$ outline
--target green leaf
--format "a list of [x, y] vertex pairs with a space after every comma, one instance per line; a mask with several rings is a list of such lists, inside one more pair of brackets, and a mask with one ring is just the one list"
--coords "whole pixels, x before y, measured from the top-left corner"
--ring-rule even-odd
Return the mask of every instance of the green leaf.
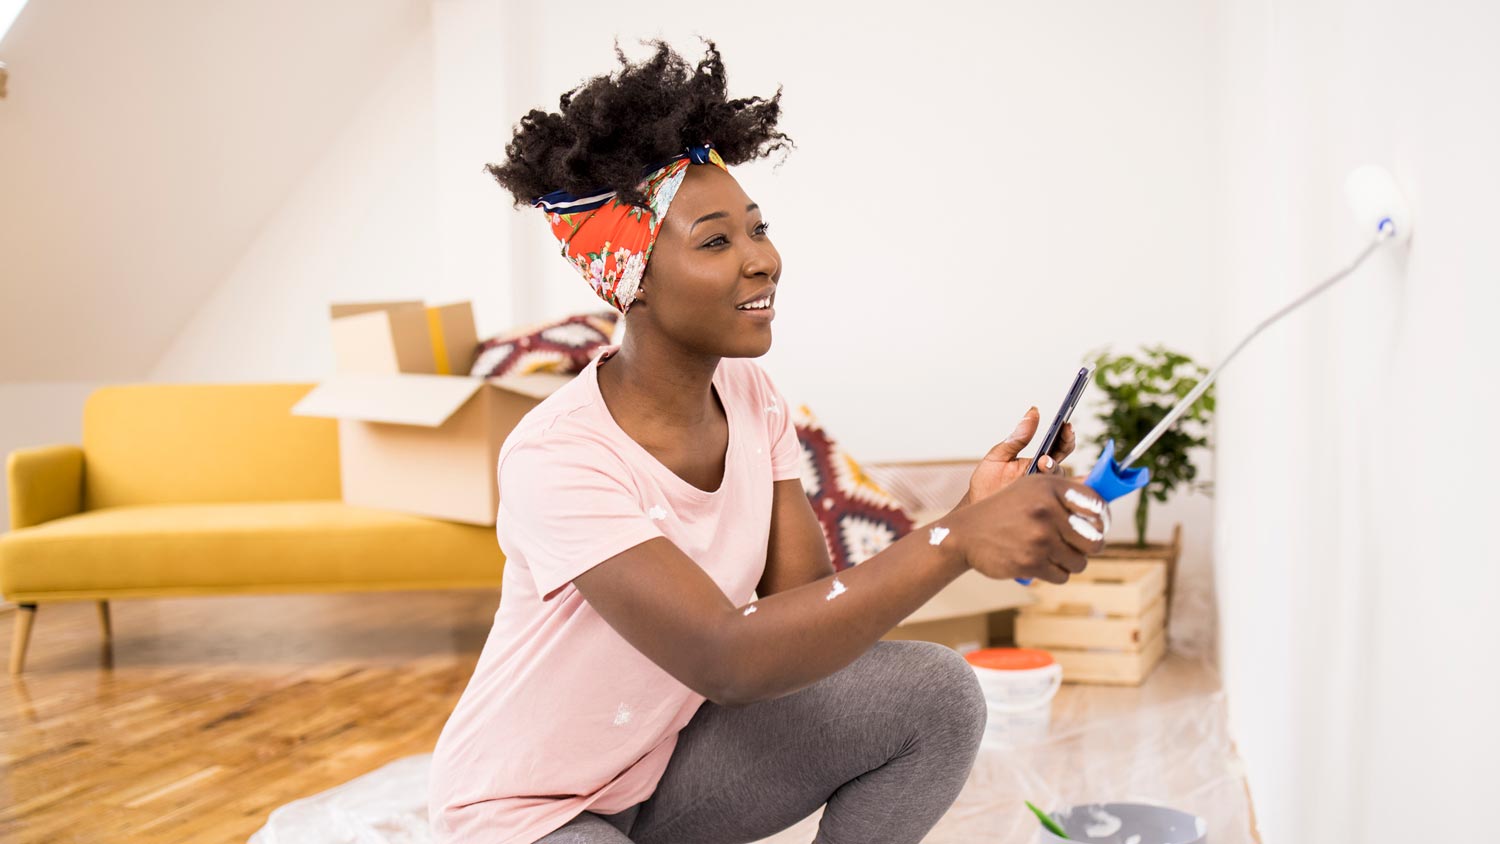
[[1064, 839], [1071, 840], [1061, 826], [1052, 818], [1034, 805], [1029, 801], [1024, 801], [1026, 806], [1035, 814], [1044, 827], [1057, 836]]

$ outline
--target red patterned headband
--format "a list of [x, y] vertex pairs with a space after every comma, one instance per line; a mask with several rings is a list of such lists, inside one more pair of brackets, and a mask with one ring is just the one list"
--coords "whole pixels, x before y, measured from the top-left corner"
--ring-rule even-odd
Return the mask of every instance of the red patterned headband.
[[532, 201], [547, 214], [554, 235], [561, 245], [561, 253], [588, 281], [598, 296], [622, 313], [626, 313], [633, 302], [663, 220], [690, 164], [714, 164], [727, 171], [727, 166], [712, 145], [704, 144], [690, 149], [667, 163], [650, 171], [644, 181], [644, 191], [650, 210], [620, 202], [613, 190], [580, 197], [558, 190]]

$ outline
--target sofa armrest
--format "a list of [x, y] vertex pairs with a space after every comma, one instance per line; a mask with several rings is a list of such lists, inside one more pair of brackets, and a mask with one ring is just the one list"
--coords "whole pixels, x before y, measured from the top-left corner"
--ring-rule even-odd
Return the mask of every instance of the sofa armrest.
[[81, 512], [83, 503], [83, 449], [73, 445], [53, 445], [15, 450], [8, 455], [6, 465], [11, 529], [15, 530], [35, 525], [64, 516]]

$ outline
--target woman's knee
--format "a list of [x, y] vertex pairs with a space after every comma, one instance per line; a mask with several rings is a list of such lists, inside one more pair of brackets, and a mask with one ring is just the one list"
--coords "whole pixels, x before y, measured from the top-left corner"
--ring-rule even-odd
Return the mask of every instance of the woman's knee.
[[894, 691], [907, 702], [922, 724], [933, 729], [946, 731], [977, 746], [982, 737], [987, 717], [986, 701], [975, 672], [962, 655], [945, 646], [925, 641], [880, 641], [869, 655], [880, 661], [880, 673], [894, 686]]

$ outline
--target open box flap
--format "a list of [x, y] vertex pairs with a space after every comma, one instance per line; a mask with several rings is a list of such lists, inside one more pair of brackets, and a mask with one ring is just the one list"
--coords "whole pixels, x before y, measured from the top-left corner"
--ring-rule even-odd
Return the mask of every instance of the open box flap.
[[440, 426], [486, 385], [483, 379], [463, 377], [419, 374], [398, 374], [368, 375], [351, 374], [337, 376], [316, 386], [291, 409], [294, 415], [435, 427]]

